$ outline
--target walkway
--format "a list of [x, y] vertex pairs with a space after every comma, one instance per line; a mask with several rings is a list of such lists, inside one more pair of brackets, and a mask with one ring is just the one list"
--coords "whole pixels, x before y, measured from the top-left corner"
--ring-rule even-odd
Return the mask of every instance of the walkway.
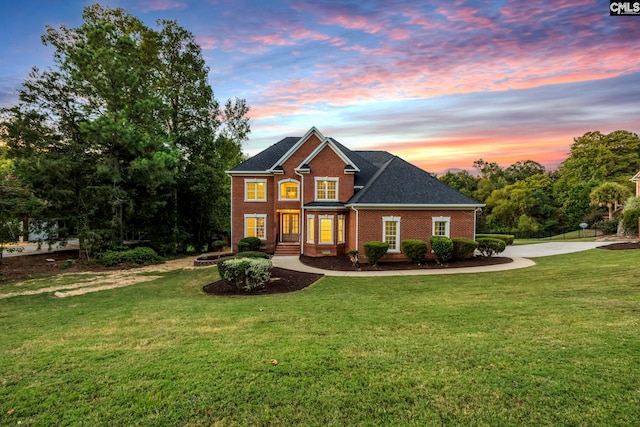
[[527, 258], [532, 258], [584, 251], [616, 242], [550, 242], [546, 243], [516, 246], [510, 246], [500, 255], [514, 259], [512, 263], [478, 267], [448, 268], [440, 268], [413, 270], [369, 271], [341, 271], [317, 269], [301, 263], [297, 256], [280, 256], [272, 258], [273, 265], [280, 268], [327, 275], [325, 276], [352, 277], [399, 276], [451, 274], [463, 274], [489, 272], [504, 271], [534, 266], [535, 262]]

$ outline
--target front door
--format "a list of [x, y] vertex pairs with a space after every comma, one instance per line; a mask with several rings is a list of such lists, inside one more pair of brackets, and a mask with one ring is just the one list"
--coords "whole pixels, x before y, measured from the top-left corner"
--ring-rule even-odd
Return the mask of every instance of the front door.
[[282, 213], [282, 242], [299, 242], [299, 213]]

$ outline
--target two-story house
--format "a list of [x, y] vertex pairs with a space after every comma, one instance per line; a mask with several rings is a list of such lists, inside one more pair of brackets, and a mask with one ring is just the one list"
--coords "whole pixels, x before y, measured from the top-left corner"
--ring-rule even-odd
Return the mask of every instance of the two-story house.
[[451, 188], [423, 170], [385, 151], [352, 151], [332, 138], [326, 138], [314, 126], [302, 137], [287, 137], [227, 172], [232, 179], [231, 224], [231, 242], [234, 250], [242, 237], [260, 237], [266, 252], [282, 254], [304, 254], [310, 256], [336, 256], [355, 249], [364, 254], [364, 241], [385, 241], [390, 244], [385, 260], [404, 259], [400, 243], [408, 238], [428, 241], [431, 235], [475, 239], [476, 212], [483, 205]]

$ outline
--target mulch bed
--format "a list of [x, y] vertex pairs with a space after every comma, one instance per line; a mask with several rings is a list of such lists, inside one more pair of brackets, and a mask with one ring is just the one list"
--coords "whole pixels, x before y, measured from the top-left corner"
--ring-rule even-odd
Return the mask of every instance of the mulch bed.
[[[130, 267], [121, 265], [114, 267], [106, 267], [96, 263], [79, 260], [79, 252], [77, 249], [16, 256], [4, 257], [0, 266], [0, 282], [14, 280], [23, 280], [42, 276], [46, 276], [64, 273], [90, 271], [97, 271], [95, 272], [129, 269]], [[67, 268], [62, 268], [67, 260], [72, 260], [73, 264]]]
[[640, 243], [638, 242], [622, 242], [620, 243], [616, 243], [608, 245], [596, 247], [599, 249], [610, 250], [627, 250], [640, 249]]
[[268, 285], [263, 288], [248, 292], [243, 290], [239, 290], [222, 280], [211, 283], [203, 287], [203, 291], [209, 294], [225, 296], [249, 296], [274, 294], [291, 292], [300, 290], [312, 284], [324, 276], [320, 274], [307, 273], [274, 267], [271, 273], [271, 279]]
[[370, 265], [365, 262], [361, 262], [359, 270], [355, 268], [347, 255], [336, 257], [315, 257], [301, 256], [300, 259], [302, 263], [311, 267], [337, 271], [378, 271], [420, 269], [435, 269], [450, 268], [473, 267], [504, 264], [513, 262], [512, 258], [502, 257], [474, 257], [459, 261], [455, 261], [440, 265], [435, 261], [429, 261], [425, 264], [419, 266], [409, 262], [382, 262], [375, 266]]

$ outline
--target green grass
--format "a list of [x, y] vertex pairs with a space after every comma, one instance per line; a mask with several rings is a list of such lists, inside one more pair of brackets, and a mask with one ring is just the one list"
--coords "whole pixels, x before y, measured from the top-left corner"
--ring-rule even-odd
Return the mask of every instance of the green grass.
[[515, 245], [520, 245], [540, 243], [555, 241], [589, 242], [596, 241], [596, 236], [603, 236], [604, 234], [599, 230], [593, 230], [578, 230], [557, 235], [544, 238], [516, 239], [514, 242]]
[[0, 299], [0, 425], [49, 425], [336, 425], [516, 425], [637, 425], [640, 415], [640, 270], [637, 251], [594, 251], [537, 259], [538, 265], [524, 270], [469, 275], [375, 278], [327, 278], [300, 292], [273, 296], [223, 298], [204, 295], [199, 288], [216, 278], [215, 268], [163, 273], [161, 279], [112, 290], [60, 299], [44, 294]]

